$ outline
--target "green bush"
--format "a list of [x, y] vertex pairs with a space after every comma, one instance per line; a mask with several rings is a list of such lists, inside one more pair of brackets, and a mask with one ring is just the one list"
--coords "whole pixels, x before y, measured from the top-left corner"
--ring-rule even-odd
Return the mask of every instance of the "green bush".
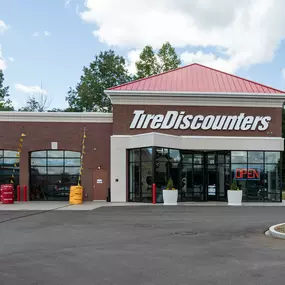
[[174, 186], [173, 181], [171, 178], [169, 178], [166, 189], [172, 190]]
[[238, 186], [237, 187], [237, 183], [235, 179], [234, 179], [231, 185], [230, 190], [240, 190]]

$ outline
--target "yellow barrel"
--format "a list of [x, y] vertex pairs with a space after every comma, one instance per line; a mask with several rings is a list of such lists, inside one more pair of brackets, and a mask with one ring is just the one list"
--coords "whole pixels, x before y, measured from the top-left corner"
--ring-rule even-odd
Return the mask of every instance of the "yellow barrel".
[[71, 186], [70, 189], [69, 204], [82, 204], [83, 200], [83, 187], [81, 186]]

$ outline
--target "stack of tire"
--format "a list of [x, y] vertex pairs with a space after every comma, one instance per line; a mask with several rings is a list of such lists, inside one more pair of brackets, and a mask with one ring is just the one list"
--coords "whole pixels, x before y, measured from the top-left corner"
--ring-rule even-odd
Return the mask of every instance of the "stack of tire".
[[0, 186], [0, 202], [3, 204], [14, 204], [14, 188], [13, 184], [4, 184]]
[[82, 204], [83, 198], [83, 187], [78, 185], [79, 186], [71, 186], [70, 189], [69, 204], [75, 205], [78, 204]]

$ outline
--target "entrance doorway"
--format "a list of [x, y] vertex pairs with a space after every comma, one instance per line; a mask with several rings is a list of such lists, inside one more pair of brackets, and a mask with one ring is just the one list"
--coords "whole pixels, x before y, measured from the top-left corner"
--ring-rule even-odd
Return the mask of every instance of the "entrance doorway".
[[226, 201], [227, 197], [226, 195], [230, 184], [230, 153], [226, 152], [200, 152], [182, 151], [182, 155], [183, 157], [181, 165], [181, 201]]

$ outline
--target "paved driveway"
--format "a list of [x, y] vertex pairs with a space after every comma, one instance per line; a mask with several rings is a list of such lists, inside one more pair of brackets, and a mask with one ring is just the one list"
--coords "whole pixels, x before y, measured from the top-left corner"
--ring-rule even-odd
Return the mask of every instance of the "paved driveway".
[[285, 276], [284, 266], [285, 262], [285, 241], [272, 239], [264, 236], [264, 232], [270, 225], [285, 221], [285, 209], [281, 207], [244, 207], [240, 208], [218, 207], [143, 207], [106, 207], [91, 211], [59, 211], [40, 213], [26, 212], [0, 212], [0, 284], [7, 285], [43, 285], [47, 284], [56, 285], [106, 285], [167, 285], [232, 284], [236, 285], [257, 284], [284, 284]]

